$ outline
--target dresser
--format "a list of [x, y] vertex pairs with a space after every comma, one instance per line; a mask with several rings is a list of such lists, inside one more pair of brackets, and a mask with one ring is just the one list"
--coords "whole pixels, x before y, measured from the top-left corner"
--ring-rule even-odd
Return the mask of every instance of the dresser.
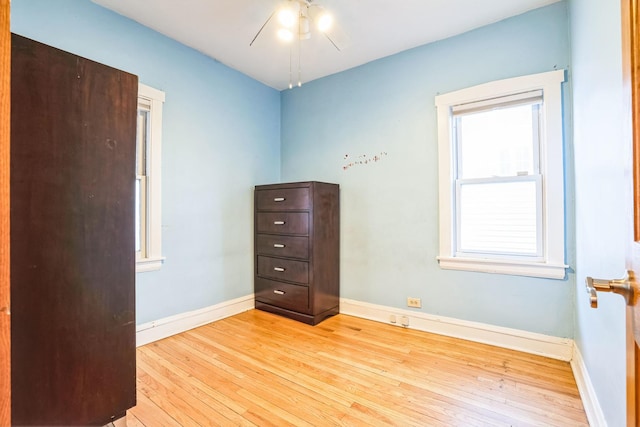
[[324, 319], [339, 312], [339, 185], [313, 181], [255, 186], [254, 240], [255, 244], [255, 308], [288, 317], [314, 326]]

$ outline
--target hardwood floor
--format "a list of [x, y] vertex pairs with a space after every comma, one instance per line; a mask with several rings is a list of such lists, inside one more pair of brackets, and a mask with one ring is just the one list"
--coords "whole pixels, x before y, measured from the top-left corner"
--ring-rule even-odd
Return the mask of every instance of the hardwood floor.
[[314, 327], [264, 312], [253, 310], [138, 348], [138, 405], [127, 413], [127, 426], [335, 426], [588, 426], [587, 421], [569, 363], [342, 315], [333, 317]]

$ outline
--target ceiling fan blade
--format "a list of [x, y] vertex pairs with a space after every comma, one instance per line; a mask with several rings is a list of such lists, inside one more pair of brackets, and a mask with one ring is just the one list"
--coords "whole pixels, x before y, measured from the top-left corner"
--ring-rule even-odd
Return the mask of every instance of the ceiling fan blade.
[[275, 13], [275, 11], [271, 13], [271, 14], [264, 23], [258, 31], [250, 43], [250, 47], [252, 46], [255, 41], [259, 36], [263, 30], [270, 21], [271, 20]]
[[[327, 11], [321, 6], [317, 5], [311, 0], [306, 0], [307, 6], [307, 16], [313, 21], [319, 32], [325, 35], [325, 36], [336, 49], [336, 50], [340, 52], [346, 47], [348, 38], [337, 23], [335, 17], [332, 16], [333, 14]], [[326, 18], [328, 18], [328, 25], [327, 25]], [[322, 28], [324, 25], [326, 28]]]
[[323, 33], [325, 36], [338, 51], [342, 51], [349, 46], [349, 38], [339, 25], [334, 25], [331, 29]]
[[325, 36], [331, 43], [336, 49], [337, 51], [341, 52], [341, 50], [340, 48], [329, 35], [326, 32], [322, 34], [326, 35]]

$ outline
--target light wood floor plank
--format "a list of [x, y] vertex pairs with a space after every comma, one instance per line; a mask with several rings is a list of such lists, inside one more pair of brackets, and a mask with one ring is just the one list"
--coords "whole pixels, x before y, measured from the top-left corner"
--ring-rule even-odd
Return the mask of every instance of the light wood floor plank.
[[[154, 346], [154, 350], [161, 357], [163, 352], [168, 353], [164, 357], [167, 362], [177, 367], [181, 367], [189, 379], [187, 383], [193, 383], [217, 402], [217, 411], [231, 419], [230, 411], [239, 414], [249, 422], [258, 425], [286, 425], [285, 420], [277, 417], [272, 417], [272, 424], [267, 424], [259, 415], [263, 410], [254, 402], [238, 393], [242, 388], [243, 381], [249, 382], [246, 376], [227, 365], [218, 362], [214, 365], [208, 364], [210, 360], [216, 360], [208, 354], [200, 353], [192, 346], [182, 343], [183, 335], [163, 341], [162, 345]], [[187, 355], [185, 362], [179, 359], [180, 352]], [[240, 382], [240, 386], [235, 383], [236, 378]]]
[[128, 427], [144, 427], [144, 424], [134, 415], [133, 415], [132, 411], [130, 411], [126, 414], [126, 418], [125, 425]]
[[[180, 406], [184, 409], [197, 424], [204, 426], [208, 425], [212, 426], [219, 425], [230, 427], [240, 425], [242, 417], [227, 408], [223, 405], [210, 404], [209, 396], [195, 387], [191, 378], [179, 375], [178, 371], [163, 360], [158, 358], [150, 351], [142, 351], [138, 353], [138, 362], [140, 369], [154, 377], [161, 386], [168, 392], [173, 394], [176, 401], [180, 401]], [[214, 417], [210, 417], [214, 411], [217, 415], [214, 423]]]
[[[358, 349], [356, 353], [351, 355], [351, 359], [340, 358], [336, 360], [332, 355], [321, 352], [316, 352], [316, 356], [321, 356], [313, 359], [314, 366], [304, 366], [300, 367], [306, 372], [319, 370], [337, 373], [333, 377], [323, 379], [328, 383], [339, 377], [344, 386], [353, 390], [363, 388], [369, 392], [375, 392], [379, 395], [387, 396], [386, 400], [377, 403], [381, 405], [405, 406], [409, 404], [406, 396], [400, 395], [394, 398], [402, 379], [391, 378], [383, 368], [372, 370], [366, 364], [360, 363], [351, 367], [352, 361], [360, 356], [371, 362], [372, 353], [367, 352], [366, 349]], [[420, 407], [413, 405], [405, 409], [421, 412], [426, 416], [431, 416], [437, 420], [446, 421], [450, 415], [442, 416], [445, 412], [442, 402], [437, 402], [436, 406], [424, 405]], [[376, 378], [381, 381], [364, 383], [360, 381], [350, 382], [355, 376], [353, 372]], [[289, 354], [274, 349], [280, 364], [295, 365], [295, 359], [293, 363], [289, 361]], [[278, 342], [274, 338], [272, 333], [270, 341], [279, 348], [293, 342], [287, 337], [286, 342]], [[477, 425], [492, 425], [487, 418], [481, 420]], [[465, 425], [475, 425], [469, 417]], [[401, 363], [403, 359], [393, 359], [393, 363]], [[465, 408], [457, 408], [462, 416]], [[496, 418], [497, 414], [493, 413], [490, 419]], [[449, 406], [455, 406], [457, 402], [453, 401]], [[384, 366], [390, 366], [389, 359]], [[295, 350], [286, 349], [287, 353]], [[267, 329], [260, 333], [268, 333]], [[330, 363], [334, 360], [338, 361], [334, 364]], [[314, 343], [317, 349], [318, 343]]]
[[[344, 366], [348, 366], [350, 367], [349, 371], [354, 371], [365, 372], [370, 371], [379, 377], [381, 376], [388, 378], [393, 377], [392, 381], [396, 386], [402, 381], [403, 375], [398, 376], [393, 375], [389, 372], [382, 373], [382, 368], [376, 367], [373, 371], [369, 368], [373, 364], [374, 360], [369, 354], [366, 347], [360, 347], [357, 356], [363, 356], [359, 358], [348, 353], [344, 356], [337, 356], [334, 354], [329, 354], [322, 352], [316, 354], [325, 359], [334, 359], [342, 363], [344, 371]], [[465, 389], [468, 389], [468, 381], [464, 383], [460, 381], [456, 381], [455, 383], [444, 384], [454, 388], [457, 387], [461, 389], [457, 392], [464, 394], [466, 393]], [[408, 370], [402, 374], [412, 378], [424, 378], [429, 372], [420, 373], [420, 372]], [[376, 386], [375, 384], [367, 384], [371, 391], [376, 391], [380, 394], [385, 394], [386, 390]], [[405, 362], [403, 363], [399, 363], [398, 366], [405, 366], [411, 363], [411, 358], [407, 360], [396, 360], [396, 362]], [[508, 403], [504, 397], [498, 400], [501, 403]], [[451, 378], [451, 373], [446, 373], [446, 378]], [[431, 381], [434, 381], [434, 377], [432, 373], [430, 376]], [[526, 403], [526, 400], [518, 403], [521, 405]], [[335, 353], [339, 351], [334, 347], [333, 352]], [[490, 408], [489, 403], [483, 407]], [[315, 363], [321, 363], [317, 358]], [[512, 405], [517, 408], [518, 408], [518, 405]], [[385, 366], [390, 366], [387, 362]], [[467, 377], [469, 374], [467, 371], [466, 373]], [[472, 379], [477, 382], [476, 378]], [[359, 360], [364, 358], [366, 360]], [[437, 371], [433, 372], [437, 374]], [[449, 403], [455, 405], [455, 403]], [[486, 423], [486, 420], [482, 422]]]
[[127, 414], [127, 426], [215, 425], [270, 426], [546, 426], [588, 426], [576, 385], [568, 363], [500, 348], [397, 327], [343, 315], [334, 316], [313, 327], [268, 313], [253, 310], [138, 348], [138, 405]]
[[[182, 386], [185, 399], [189, 396], [194, 400], [198, 400], [208, 407], [203, 409], [210, 415], [214, 412], [230, 421], [233, 426], [256, 426], [242, 416], [247, 412], [247, 408], [239, 404], [232, 398], [212, 386], [217, 384], [204, 374], [212, 367], [206, 366], [200, 368], [187, 356], [186, 362], [173, 356], [172, 352], [166, 352], [161, 348], [148, 345], [146, 349], [141, 349], [140, 355], [148, 354], [148, 362], [156, 366], [166, 378]], [[219, 424], [223, 424], [222, 419]]]
[[[263, 402], [259, 396], [255, 398], [253, 394], [260, 395], [265, 393], [264, 384], [270, 384], [275, 388], [278, 378], [270, 377], [263, 372], [245, 368], [236, 361], [230, 361], [226, 365], [223, 357], [216, 357], [215, 375], [209, 375], [205, 380], [213, 386], [222, 389], [229, 398], [224, 403], [235, 405], [237, 401], [249, 412], [265, 412], [265, 405], [276, 403], [282, 407], [291, 409], [279, 411], [279, 421], [274, 425], [282, 425], [288, 423], [293, 425], [304, 424], [304, 420], [296, 420], [292, 423], [289, 419], [296, 419], [295, 415], [290, 414], [303, 411], [295, 401], [288, 401], [288, 396], [282, 397], [277, 395], [273, 398], [274, 402]], [[212, 350], [204, 347], [204, 351], [195, 349], [202, 346], [201, 342], [196, 345], [192, 338], [188, 341], [186, 336], [177, 337], [174, 343], [184, 351], [190, 354], [190, 363], [195, 364], [192, 370], [187, 368], [190, 376], [202, 380], [202, 372], [207, 370], [206, 365]], [[226, 369], [235, 363], [238, 368]], [[191, 347], [187, 344], [178, 341], [184, 340], [192, 345]], [[284, 384], [288, 388], [294, 384]]]
[[[218, 351], [228, 352], [229, 356], [242, 361], [248, 368], [248, 375], [251, 371], [260, 372], [271, 380], [259, 382], [273, 384], [273, 379], [282, 375], [283, 370], [289, 370], [289, 366], [300, 366], [295, 363], [288, 363], [284, 356], [278, 357], [274, 359], [271, 355], [251, 349], [251, 345], [244, 346], [236, 341], [232, 352], [229, 347], [210, 340], [203, 333], [195, 332], [186, 333], [206, 342]], [[306, 384], [305, 379], [313, 378], [313, 382], [310, 388], [316, 391], [320, 385], [327, 389], [335, 396], [344, 396], [342, 388], [331, 384], [337, 384], [349, 388], [358, 388], [357, 385], [351, 383], [345, 378], [348, 371], [341, 371], [346, 375], [341, 377], [339, 372], [332, 372], [328, 370], [319, 370], [315, 365], [305, 365], [300, 369], [296, 369], [294, 381]], [[368, 401], [363, 403], [376, 406], [383, 412], [392, 412], [391, 416], [400, 417], [402, 414], [394, 414], [392, 410], [386, 407], [384, 401], [380, 400], [379, 402]], [[281, 406], [281, 413], [286, 417], [292, 408], [286, 404]], [[322, 375], [321, 382], [310, 374]], [[227, 342], [233, 342], [232, 337], [227, 337]], [[284, 389], [288, 391], [291, 385], [287, 384]], [[351, 393], [358, 400], [357, 394]], [[311, 399], [307, 404], [315, 401]]]
[[136, 407], [128, 411], [127, 420], [127, 426], [130, 427], [129, 420], [129, 414], [133, 415], [136, 419], [146, 427], [157, 426], [165, 426], [169, 427], [180, 426], [178, 422], [167, 413], [163, 407], [159, 407], [155, 403], [151, 401], [139, 386], [137, 396], [137, 403]]

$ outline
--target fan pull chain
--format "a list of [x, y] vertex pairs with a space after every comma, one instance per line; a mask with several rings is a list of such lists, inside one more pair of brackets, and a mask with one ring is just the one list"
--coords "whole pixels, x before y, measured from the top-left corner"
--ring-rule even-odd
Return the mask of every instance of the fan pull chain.
[[301, 87], [302, 84], [301, 81], [301, 41], [299, 38], [298, 43], [298, 87]]
[[289, 89], [292, 89], [293, 86], [292, 81], [292, 47], [290, 44], [290, 56], [289, 61], [290, 59], [289, 76]]

